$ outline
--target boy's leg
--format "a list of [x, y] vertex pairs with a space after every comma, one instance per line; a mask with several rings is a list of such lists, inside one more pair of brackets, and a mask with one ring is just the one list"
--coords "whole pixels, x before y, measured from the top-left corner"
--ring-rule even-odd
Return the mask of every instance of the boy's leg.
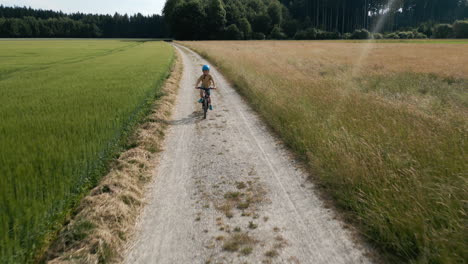
[[200, 90], [200, 99], [197, 101], [200, 103], [204, 102], [203, 101], [203, 90]]

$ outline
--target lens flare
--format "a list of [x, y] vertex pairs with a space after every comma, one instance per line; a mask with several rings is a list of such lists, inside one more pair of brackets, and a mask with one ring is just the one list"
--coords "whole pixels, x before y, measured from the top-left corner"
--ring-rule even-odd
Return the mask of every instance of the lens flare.
[[[381, 31], [391, 12], [399, 1], [397, 0], [389, 0], [385, 8], [384, 7], [384, 12], [378, 19], [376, 24], [372, 27], [371, 32], [372, 33], [376, 33]], [[374, 44], [375, 43], [371, 40], [367, 40], [369, 41], [365, 42], [361, 50], [358, 58], [353, 68], [352, 75], [355, 76], [361, 69], [362, 65], [365, 60], [369, 55], [371, 49]]]

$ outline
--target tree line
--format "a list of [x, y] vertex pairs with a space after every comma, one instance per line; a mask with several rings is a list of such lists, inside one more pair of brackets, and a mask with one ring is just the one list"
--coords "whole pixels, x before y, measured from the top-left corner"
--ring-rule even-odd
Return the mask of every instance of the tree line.
[[174, 36], [179, 39], [262, 39], [266, 38], [279, 39], [285, 38], [308, 39], [319, 39], [342, 38], [346, 36], [366, 36], [368, 31], [387, 32], [401, 30], [408, 31], [415, 30], [413, 36], [431, 36], [432, 32], [416, 32], [418, 27], [425, 23], [430, 25], [432, 30], [438, 22], [451, 23], [458, 19], [468, 18], [468, 0], [323, 0], [167, 0], [163, 13]]
[[[457, 36], [451, 28], [454, 21], [468, 18], [468, 0], [167, 0], [162, 15], [144, 16], [140, 14], [130, 16], [126, 14], [100, 15], [78, 13], [70, 14], [48, 10], [39, 10], [23, 7], [10, 7], [0, 6], [0, 37], [94, 37], [133, 38], [159, 38], [174, 37], [178, 39], [203, 40], [228, 39], [325, 39], [348, 38], [366, 38], [370, 36], [397, 38]], [[466, 23], [456, 23], [455, 26], [465, 32]], [[390, 32], [381, 36], [379, 33]]]
[[441, 23], [451, 23], [458, 19], [463, 19], [468, 18], [468, 0], [351, 0], [280, 0], [284, 5], [289, 7], [289, 10], [294, 18], [316, 28], [328, 31], [336, 31], [342, 33], [354, 31], [356, 29], [362, 29], [373, 30], [381, 17], [385, 16], [385, 22], [381, 28], [381, 31], [393, 31], [408, 27], [415, 27], [422, 23], [430, 21]]
[[0, 37], [86, 37], [123, 38], [160, 38], [169, 37], [169, 33], [165, 24], [164, 17], [157, 15], [145, 16], [139, 13], [131, 16], [124, 14], [104, 15], [77, 13], [67, 14], [50, 10], [40, 10], [24, 7], [7, 7], [0, 4]]

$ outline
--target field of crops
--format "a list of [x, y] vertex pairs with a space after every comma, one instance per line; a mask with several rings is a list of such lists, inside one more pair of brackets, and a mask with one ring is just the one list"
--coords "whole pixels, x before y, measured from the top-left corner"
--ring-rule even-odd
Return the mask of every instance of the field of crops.
[[6, 40], [0, 42], [0, 263], [20, 263], [31, 257], [51, 230], [55, 230], [75, 201], [105, 173], [110, 159], [124, 147], [126, 135], [142, 118], [155, 98], [161, 85], [168, 74], [174, 55], [171, 46], [162, 42], [155, 42], [107, 40]]
[[464, 263], [467, 257], [466, 204], [468, 189], [467, 179], [468, 91], [468, 46], [465, 41], [450, 41], [440, 42], [427, 40], [423, 42], [388, 43], [337, 41], [188, 42], [181, 42], [205, 56], [221, 69], [250, 103], [295, 152], [307, 162], [315, 179], [359, 228], [362, 234], [372, 242], [395, 263]]

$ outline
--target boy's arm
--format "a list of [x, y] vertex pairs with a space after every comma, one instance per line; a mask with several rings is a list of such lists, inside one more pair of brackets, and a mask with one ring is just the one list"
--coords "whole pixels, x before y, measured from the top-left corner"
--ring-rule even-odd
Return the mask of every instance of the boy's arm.
[[201, 78], [203, 77], [199, 77], [195, 85], [195, 89], [197, 89], [199, 84], [202, 80]]
[[211, 77], [211, 79], [213, 86], [214, 89], [217, 89], [215, 82], [213, 77]]

